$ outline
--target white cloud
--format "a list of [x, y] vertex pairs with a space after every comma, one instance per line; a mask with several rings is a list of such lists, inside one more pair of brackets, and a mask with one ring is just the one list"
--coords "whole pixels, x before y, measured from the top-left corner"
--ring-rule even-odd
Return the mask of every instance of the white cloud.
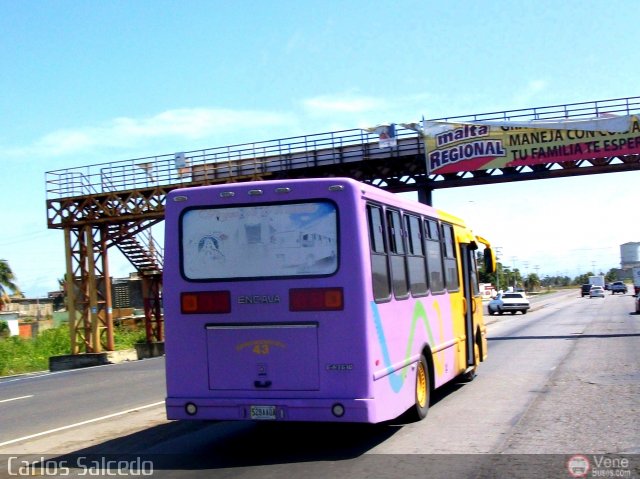
[[290, 126], [296, 122], [290, 114], [255, 111], [239, 111], [220, 109], [195, 108], [185, 109], [169, 110], [147, 118], [138, 118], [120, 117], [98, 126], [94, 126], [55, 131], [42, 137], [29, 146], [8, 149], [10, 155], [15, 157], [36, 156], [45, 156], [50, 157], [77, 154], [97, 149], [126, 148], [152, 139], [165, 138], [174, 138], [192, 140], [218, 137], [223, 134], [259, 126], [260, 128]]
[[386, 101], [372, 97], [351, 95], [346, 95], [325, 95], [307, 99], [303, 101], [303, 108], [310, 114], [330, 114], [339, 113], [348, 114], [369, 112], [386, 108]]
[[303, 112], [306, 116], [304, 122], [309, 125], [313, 121], [321, 125], [321, 131], [345, 130], [358, 128], [365, 129], [377, 125], [394, 123], [398, 124], [418, 121], [424, 114], [428, 107], [431, 95], [427, 93], [411, 95], [387, 97], [378, 97], [361, 95], [356, 92], [341, 93], [322, 95], [306, 99], [301, 102]]
[[520, 106], [524, 107], [528, 107], [534, 102], [536, 98], [540, 97], [539, 94], [543, 92], [547, 89], [548, 84], [547, 80], [538, 79], [529, 81], [522, 91], [516, 93], [514, 100], [514, 104]]
[[321, 121], [318, 131], [331, 131], [335, 129], [363, 128], [382, 123], [413, 121], [420, 116], [425, 97], [379, 98], [349, 92], [317, 96], [301, 101], [302, 112], [279, 112], [223, 109], [219, 108], [185, 108], [164, 111], [148, 117], [120, 117], [98, 124], [53, 131], [35, 140], [31, 144], [16, 146], [3, 145], [3, 149], [9, 158], [19, 159], [44, 157], [50, 159], [90, 153], [92, 157], [98, 158], [100, 152], [129, 149], [137, 151], [162, 147], [167, 144], [192, 144], [198, 140], [206, 140], [212, 143], [232, 144], [237, 141], [259, 141], [268, 139], [272, 131], [274, 138], [300, 134], [302, 124], [307, 132]]

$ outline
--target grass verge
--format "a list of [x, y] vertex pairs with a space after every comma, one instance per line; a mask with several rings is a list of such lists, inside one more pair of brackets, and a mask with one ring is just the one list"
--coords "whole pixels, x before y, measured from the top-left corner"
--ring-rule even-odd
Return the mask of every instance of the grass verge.
[[[70, 354], [70, 334], [67, 324], [41, 332], [36, 338], [27, 339], [16, 336], [0, 338], [0, 376], [4, 376], [45, 370], [49, 369], [49, 357]], [[114, 332], [115, 350], [132, 349], [137, 342], [145, 342], [145, 331], [134, 331], [116, 328]]]

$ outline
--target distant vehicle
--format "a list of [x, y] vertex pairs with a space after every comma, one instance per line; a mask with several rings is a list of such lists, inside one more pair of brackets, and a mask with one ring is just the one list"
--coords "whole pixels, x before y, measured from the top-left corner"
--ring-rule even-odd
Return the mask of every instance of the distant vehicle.
[[636, 294], [635, 299], [635, 310], [636, 314], [640, 314], [640, 292]]
[[604, 288], [600, 286], [595, 285], [593, 286], [592, 286], [590, 290], [589, 295], [590, 298], [599, 297], [603, 298], [605, 297], [605, 293]]
[[607, 291], [611, 290], [610, 289], [611, 284], [609, 283], [605, 283], [604, 289]]
[[632, 269], [633, 279], [634, 291], [636, 295], [640, 292], [640, 267], [633, 267]]
[[605, 284], [605, 279], [604, 275], [595, 275], [593, 276], [589, 276], [588, 280], [589, 284], [593, 286], [595, 285], [600, 286], [604, 288]]
[[513, 314], [519, 311], [525, 315], [530, 308], [530, 303], [524, 292], [500, 292], [494, 299], [489, 302], [488, 307], [488, 311], [490, 315], [499, 314], [501, 315], [506, 312]]
[[592, 285], [590, 284], [582, 284], [581, 287], [581, 297], [588, 296]]
[[627, 287], [625, 283], [621, 281], [617, 281], [613, 283], [612, 282], [610, 290], [612, 294], [620, 293], [622, 294], [626, 294], [627, 292]]

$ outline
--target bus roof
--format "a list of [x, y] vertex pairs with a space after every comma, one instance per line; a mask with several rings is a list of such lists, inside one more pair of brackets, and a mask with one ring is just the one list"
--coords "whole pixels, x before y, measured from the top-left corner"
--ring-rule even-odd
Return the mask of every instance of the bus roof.
[[416, 211], [416, 204], [422, 209], [432, 210], [433, 215], [450, 223], [465, 227], [465, 222], [459, 217], [440, 209], [424, 204], [418, 203], [417, 199], [408, 198], [400, 193], [393, 193], [376, 186], [346, 177], [331, 177], [329, 178], [310, 178], [266, 180], [219, 184], [175, 189], [169, 193], [169, 198], [181, 195], [189, 195], [189, 193], [196, 193], [200, 190], [209, 191], [213, 190], [232, 191], [238, 194], [255, 190], [262, 190], [269, 188], [295, 187], [295, 185], [325, 184], [329, 187], [335, 185], [347, 185], [351, 188], [359, 189], [364, 197], [369, 200], [382, 202], [409, 211]]

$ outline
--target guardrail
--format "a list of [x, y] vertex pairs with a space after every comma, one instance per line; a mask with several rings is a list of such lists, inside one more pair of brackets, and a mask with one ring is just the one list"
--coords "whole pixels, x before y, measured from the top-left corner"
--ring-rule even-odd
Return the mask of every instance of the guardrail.
[[419, 142], [417, 133], [411, 129], [397, 128], [398, 146], [391, 149], [380, 148], [378, 135], [362, 130], [348, 130], [260, 142], [243, 144], [126, 160], [46, 172], [47, 199], [81, 196], [159, 186], [188, 184], [192, 182], [223, 179], [249, 175], [259, 176], [286, 170], [357, 161], [367, 158], [380, 158], [392, 156], [408, 148], [415, 149]]
[[609, 115], [628, 115], [640, 113], [640, 97], [632, 97], [586, 102], [556, 105], [543, 107], [529, 108], [479, 114], [450, 117], [434, 119], [429, 121], [484, 121], [497, 120], [512, 121], [568, 119], [592, 118]]

